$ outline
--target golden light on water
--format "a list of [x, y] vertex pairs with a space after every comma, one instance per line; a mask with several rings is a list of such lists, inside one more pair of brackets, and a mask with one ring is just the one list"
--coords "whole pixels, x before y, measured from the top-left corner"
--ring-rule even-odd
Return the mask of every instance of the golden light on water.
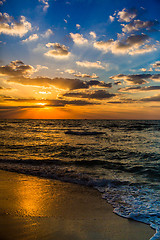
[[41, 91], [39, 91], [39, 94], [51, 94], [51, 92]]
[[45, 106], [47, 104], [45, 103], [37, 103], [37, 105], [41, 106]]

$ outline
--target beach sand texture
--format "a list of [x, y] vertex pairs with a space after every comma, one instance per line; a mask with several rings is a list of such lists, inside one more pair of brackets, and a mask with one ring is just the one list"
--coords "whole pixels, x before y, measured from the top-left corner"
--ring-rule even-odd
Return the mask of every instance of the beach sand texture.
[[1, 191], [0, 200], [0, 235], [2, 240], [74, 240], [147, 240], [156, 233], [148, 226], [144, 224], [122, 218], [113, 213], [113, 209], [106, 201], [102, 199], [99, 192], [90, 188], [73, 184], [60, 182], [60, 181], [44, 179], [31, 176], [3, 171], [0, 171], [0, 187]]

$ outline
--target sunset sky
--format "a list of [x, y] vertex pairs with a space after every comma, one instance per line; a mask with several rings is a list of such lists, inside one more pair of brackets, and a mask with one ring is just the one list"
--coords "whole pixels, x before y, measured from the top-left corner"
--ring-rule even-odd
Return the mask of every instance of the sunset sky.
[[49, 0], [0, 0], [0, 7], [0, 118], [9, 118], [76, 119], [95, 119], [160, 119], [160, 0], [154, 0]]

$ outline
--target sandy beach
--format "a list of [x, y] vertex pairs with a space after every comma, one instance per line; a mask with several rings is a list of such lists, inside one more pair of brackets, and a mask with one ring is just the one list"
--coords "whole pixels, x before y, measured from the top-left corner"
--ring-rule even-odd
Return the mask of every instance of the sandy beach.
[[51, 180], [20, 174], [3, 171], [0, 171], [0, 187], [1, 191], [0, 202], [0, 235], [2, 240], [31, 240], [35, 239], [40, 240], [65, 240], [69, 239], [76, 240], [134, 240], [147, 240], [156, 232], [150, 228], [150, 227], [144, 224], [122, 218], [114, 214], [111, 206], [106, 201], [102, 199], [100, 194], [96, 190], [75, 184], [65, 183], [59, 181]]

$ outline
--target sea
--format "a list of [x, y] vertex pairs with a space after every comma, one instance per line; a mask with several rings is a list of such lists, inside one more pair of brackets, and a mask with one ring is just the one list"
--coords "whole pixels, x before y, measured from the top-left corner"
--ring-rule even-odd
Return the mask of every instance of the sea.
[[52, 179], [84, 185], [97, 189], [101, 194], [104, 199], [112, 205], [115, 213], [122, 217], [146, 223], [156, 230], [155, 235], [150, 240], [160, 239], [160, 121], [156, 120], [73, 120], [0, 120], [0, 169]]

